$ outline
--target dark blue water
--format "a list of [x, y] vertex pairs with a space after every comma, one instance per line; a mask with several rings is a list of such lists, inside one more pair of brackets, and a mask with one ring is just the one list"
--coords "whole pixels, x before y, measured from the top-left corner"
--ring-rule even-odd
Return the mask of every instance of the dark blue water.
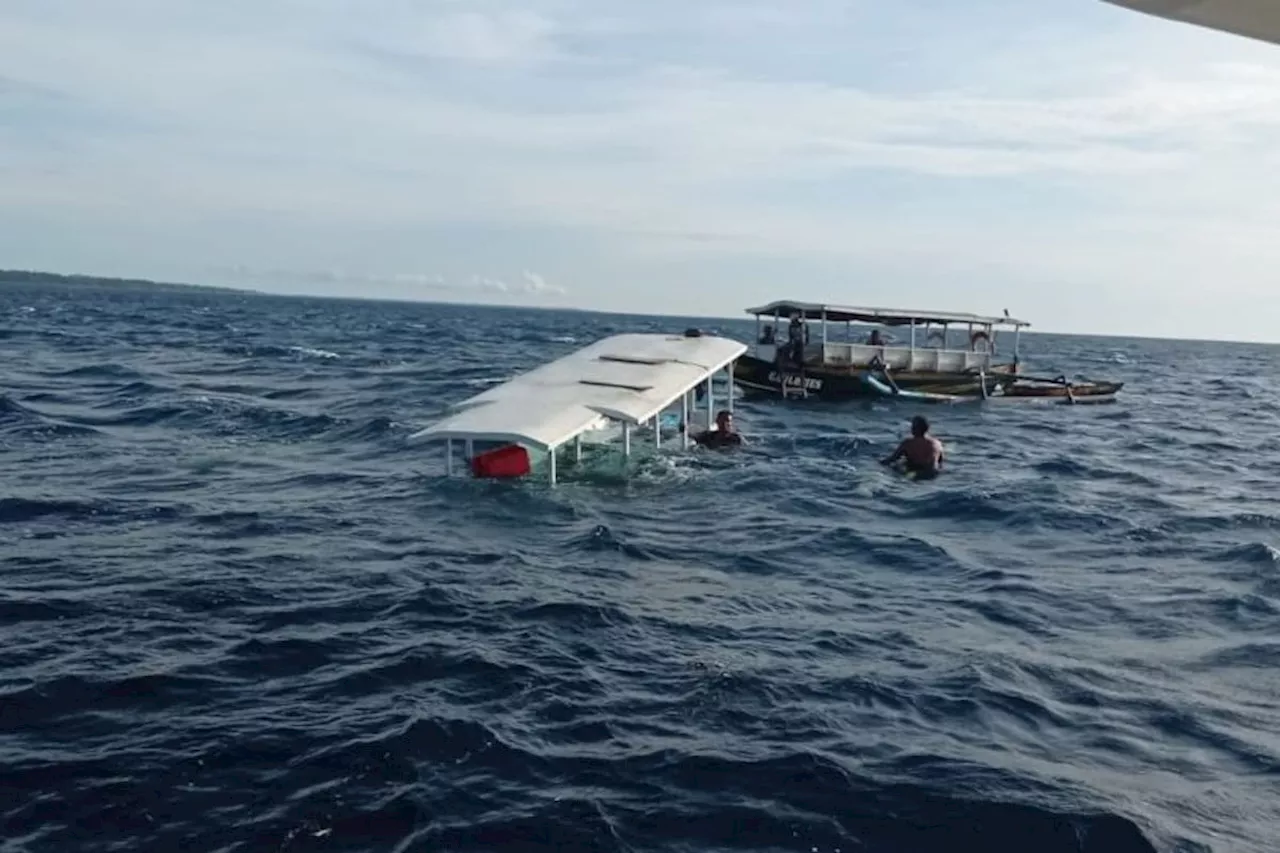
[[[685, 329], [690, 320], [94, 288], [3, 286], [0, 298], [0, 850], [831, 851], [1269, 851], [1280, 833], [1280, 347], [1031, 336], [1032, 367], [1129, 381], [1117, 405], [932, 408], [950, 455], [951, 472], [928, 485], [897, 479], [874, 463], [900, 438], [913, 411], [894, 406], [741, 404], [738, 420], [753, 444], [738, 454], [693, 453], [648, 466], [629, 482], [495, 483], [440, 479], [440, 452], [405, 441], [449, 402], [613, 331]], [[702, 321], [704, 327], [747, 336], [750, 324]]]

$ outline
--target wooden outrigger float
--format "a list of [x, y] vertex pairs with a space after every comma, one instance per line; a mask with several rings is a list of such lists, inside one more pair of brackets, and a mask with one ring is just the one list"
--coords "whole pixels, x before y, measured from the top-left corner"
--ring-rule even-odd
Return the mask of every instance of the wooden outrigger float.
[[[714, 378], [724, 372], [726, 410], [733, 411], [732, 365], [747, 349], [743, 343], [690, 330], [682, 335], [624, 334], [605, 338], [560, 359], [541, 366], [452, 406], [446, 418], [412, 435], [410, 440], [443, 441], [446, 445], [446, 474], [454, 474], [455, 447], [461, 443], [472, 475], [483, 478], [525, 476], [544, 463], [550, 484], [556, 484], [558, 464], [582, 462], [584, 444], [617, 446], [625, 463], [642, 441], [658, 448], [688, 448], [695, 428], [714, 429], [716, 401]], [[664, 417], [677, 405], [679, 416]]]
[[[734, 380], [748, 395], [774, 395], [836, 401], [866, 398], [894, 398], [924, 402], [958, 402], [994, 399], [1037, 400], [1070, 403], [1112, 401], [1123, 383], [1105, 382], [1069, 382], [1065, 377], [1043, 378], [1026, 376], [1020, 371], [1020, 332], [1031, 324], [1009, 316], [989, 316], [950, 312], [929, 312], [851, 307], [780, 300], [746, 312], [756, 317], [756, 343], [734, 366]], [[997, 341], [1001, 329], [1013, 330], [1012, 350], [1008, 359], [1001, 360]], [[870, 333], [854, 329], [854, 324], [875, 326]], [[964, 336], [957, 341], [956, 326]]]

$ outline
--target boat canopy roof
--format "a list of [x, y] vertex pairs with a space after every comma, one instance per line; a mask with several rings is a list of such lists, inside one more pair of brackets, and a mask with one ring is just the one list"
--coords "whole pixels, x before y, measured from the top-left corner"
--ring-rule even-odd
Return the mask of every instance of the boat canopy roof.
[[439, 422], [413, 435], [411, 439], [434, 440], [454, 439], [519, 443], [551, 451], [607, 419], [638, 424], [650, 419], [741, 356], [747, 349], [745, 344], [721, 337], [656, 334], [624, 334], [605, 338], [564, 357], [541, 366], [452, 406], [452, 413]]
[[985, 326], [995, 326], [1028, 327], [1030, 323], [1007, 316], [992, 317], [966, 313], [927, 311], [841, 306], [783, 300], [759, 307], [748, 309], [747, 313], [758, 316], [799, 314], [808, 319], [816, 319], [825, 315], [827, 320], [835, 322], [849, 321], [894, 326], [917, 324], [971, 324]]
[[1176, 21], [1274, 43], [1280, 44], [1280, 4], [1274, 0], [1106, 0], [1115, 5]]

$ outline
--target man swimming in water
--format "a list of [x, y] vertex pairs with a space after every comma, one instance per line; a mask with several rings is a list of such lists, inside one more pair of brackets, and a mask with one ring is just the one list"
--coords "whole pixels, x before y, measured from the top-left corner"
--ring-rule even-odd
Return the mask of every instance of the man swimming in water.
[[911, 423], [912, 436], [902, 441], [892, 455], [881, 461], [886, 465], [891, 465], [899, 459], [904, 457], [906, 470], [922, 477], [934, 477], [940, 472], [944, 458], [944, 452], [941, 442], [929, 434], [930, 425], [923, 416], [915, 416]]
[[692, 437], [695, 442], [702, 446], [715, 449], [724, 447], [740, 445], [744, 443], [742, 437], [734, 428], [732, 414], [726, 410], [721, 410], [716, 417], [716, 429], [702, 432]]

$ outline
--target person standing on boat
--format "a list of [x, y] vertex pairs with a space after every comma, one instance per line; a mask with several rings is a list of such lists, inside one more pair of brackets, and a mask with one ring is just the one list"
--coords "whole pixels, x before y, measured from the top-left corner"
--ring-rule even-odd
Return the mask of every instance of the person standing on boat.
[[930, 478], [940, 473], [944, 458], [944, 450], [940, 441], [929, 434], [930, 424], [924, 416], [915, 416], [911, 423], [911, 436], [900, 443], [894, 453], [882, 461], [884, 465], [891, 465], [901, 458], [905, 460], [906, 472], [915, 474], [919, 478]]
[[794, 313], [791, 318], [788, 331], [792, 359], [797, 366], [804, 366], [804, 349], [808, 341], [808, 329], [799, 313]]
[[720, 410], [716, 417], [716, 428], [707, 430], [692, 437], [695, 442], [701, 446], [716, 449], [731, 446], [738, 446], [744, 444], [742, 436], [735, 430], [731, 413], [726, 410]]

